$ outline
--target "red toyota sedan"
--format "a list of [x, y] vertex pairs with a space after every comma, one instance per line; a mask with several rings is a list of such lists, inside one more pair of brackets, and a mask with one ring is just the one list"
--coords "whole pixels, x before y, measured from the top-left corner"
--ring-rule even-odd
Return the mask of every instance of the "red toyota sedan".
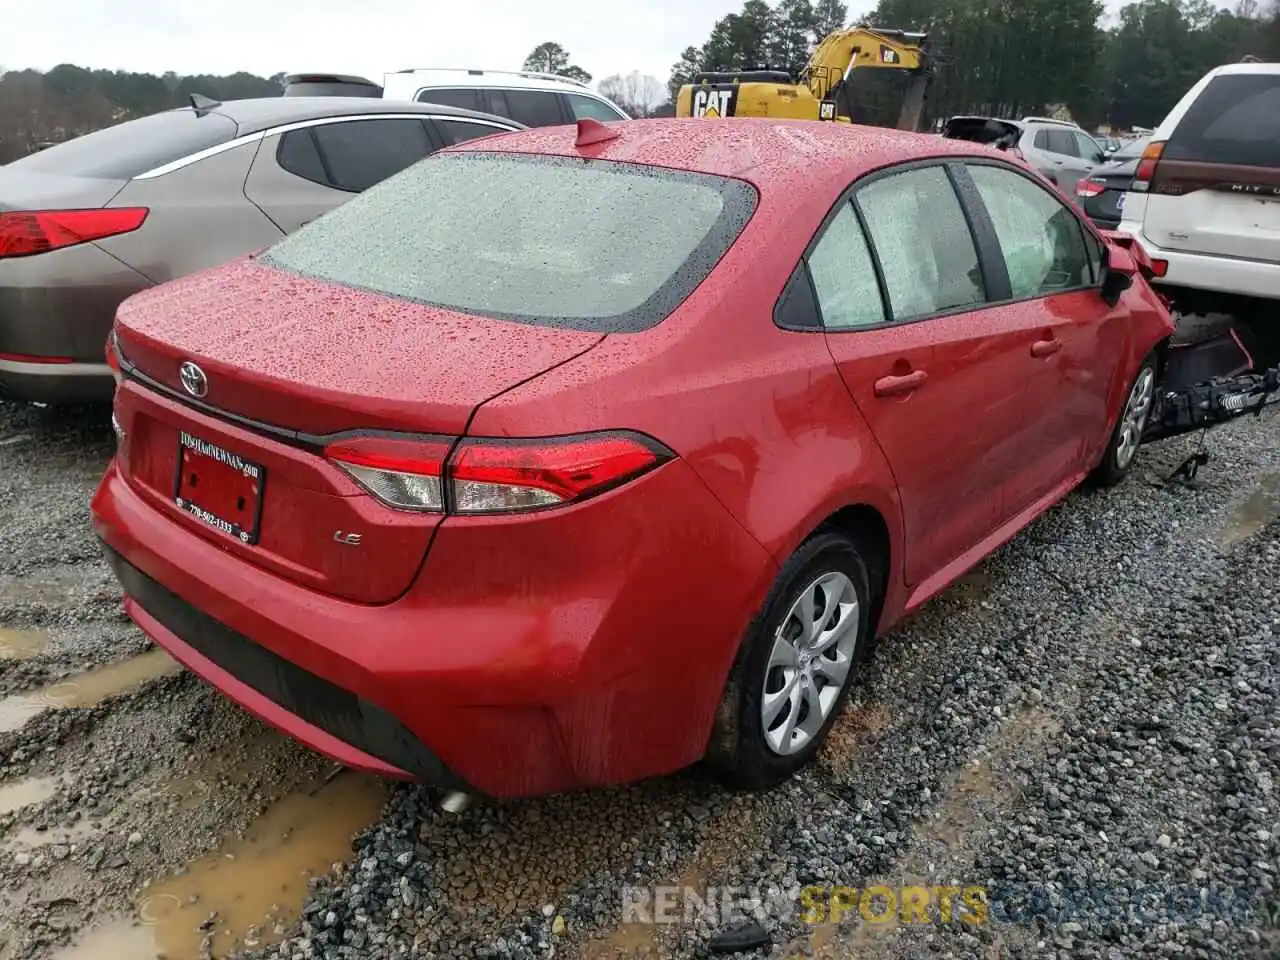
[[418, 163], [258, 255], [135, 295], [120, 308], [108, 352], [117, 373], [118, 452], [92, 502], [93, 521], [123, 584], [129, 616], [175, 658], [259, 717], [346, 765], [494, 796], [526, 795], [630, 781], [708, 760], [741, 786], [766, 787], [793, 773], [818, 751], [875, 636], [942, 589], [1088, 477], [1114, 484], [1133, 464], [1173, 321], [1118, 239], [1102, 234], [1018, 160], [963, 141], [837, 124], [693, 119], [546, 128], [472, 141]]

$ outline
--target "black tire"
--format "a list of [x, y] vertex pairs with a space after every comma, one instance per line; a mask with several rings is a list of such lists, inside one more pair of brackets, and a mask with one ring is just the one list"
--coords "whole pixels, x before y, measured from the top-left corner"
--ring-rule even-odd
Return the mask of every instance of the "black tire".
[[1155, 353], [1149, 353], [1143, 360], [1129, 385], [1125, 402], [1101, 459], [1089, 478], [1094, 485], [1102, 487], [1112, 487], [1124, 480], [1135, 462], [1141, 445], [1140, 431], [1131, 451], [1126, 451], [1125, 433], [1127, 413], [1144, 376], [1150, 376], [1150, 397], [1142, 421], [1143, 427], [1155, 403], [1159, 371]]
[[[814, 758], [842, 710], [860, 665], [870, 653], [873, 644], [871, 621], [872, 603], [867, 567], [856, 543], [842, 532], [819, 532], [802, 544], [783, 566], [763, 606], [749, 626], [726, 684], [706, 758], [709, 763], [730, 785], [749, 790], [766, 789], [788, 778]], [[826, 720], [802, 748], [786, 755], [773, 751], [766, 739], [762, 708], [768, 664], [777, 635], [802, 592], [824, 574], [839, 572], [850, 578], [857, 601], [857, 636], [848, 673]]]

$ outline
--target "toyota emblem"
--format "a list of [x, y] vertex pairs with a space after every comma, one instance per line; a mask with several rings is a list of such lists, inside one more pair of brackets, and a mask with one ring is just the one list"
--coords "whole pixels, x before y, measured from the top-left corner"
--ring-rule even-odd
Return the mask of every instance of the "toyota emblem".
[[190, 395], [198, 399], [206, 396], [208, 389], [207, 377], [200, 367], [191, 362], [184, 362], [180, 369], [180, 380], [185, 391]]

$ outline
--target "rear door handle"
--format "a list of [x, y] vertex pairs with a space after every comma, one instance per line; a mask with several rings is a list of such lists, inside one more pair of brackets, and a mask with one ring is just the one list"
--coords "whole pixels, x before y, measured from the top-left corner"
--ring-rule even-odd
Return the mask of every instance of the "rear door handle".
[[922, 370], [916, 370], [908, 374], [882, 377], [874, 383], [874, 394], [878, 397], [885, 397], [901, 395], [910, 393], [921, 387], [927, 380], [927, 373]]
[[1054, 354], [1060, 350], [1062, 346], [1061, 340], [1055, 338], [1037, 341], [1031, 346], [1031, 353], [1034, 358], [1045, 358]]

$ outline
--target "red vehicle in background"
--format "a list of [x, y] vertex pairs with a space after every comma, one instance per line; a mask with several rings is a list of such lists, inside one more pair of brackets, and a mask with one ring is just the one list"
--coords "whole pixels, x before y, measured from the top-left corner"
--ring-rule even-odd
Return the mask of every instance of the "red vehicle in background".
[[795, 772], [818, 751], [876, 635], [942, 589], [1086, 479], [1115, 484], [1133, 465], [1173, 322], [1129, 255], [1021, 163], [965, 141], [854, 126], [754, 119], [583, 123], [487, 138], [434, 154], [255, 256], [139, 294], [121, 306], [108, 353], [121, 378], [114, 401], [120, 444], [91, 509], [124, 588], [128, 613], [161, 647], [252, 712], [343, 764], [504, 797], [632, 781], [708, 759], [739, 785], [764, 788]]

